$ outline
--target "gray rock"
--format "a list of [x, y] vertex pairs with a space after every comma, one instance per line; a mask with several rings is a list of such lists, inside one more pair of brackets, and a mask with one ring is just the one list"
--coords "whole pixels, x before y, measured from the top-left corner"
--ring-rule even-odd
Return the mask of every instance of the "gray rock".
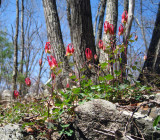
[[159, 102], [160, 102], [160, 93], [157, 93], [155, 96], [155, 100]]
[[4, 90], [4, 91], [0, 93], [0, 102], [1, 106], [2, 104], [6, 104], [11, 102], [13, 98], [13, 93], [9, 90]]
[[126, 126], [126, 125], [128, 121], [132, 115], [132, 112], [123, 110], [119, 108], [119, 111], [116, 107], [116, 105], [108, 101], [99, 99], [95, 99], [86, 103], [75, 108], [76, 116], [75, 125], [74, 123], [75, 132], [75, 136], [77, 140], [79, 139], [84, 140], [86, 139], [91, 140], [107, 140], [105, 139], [112, 140], [116, 139], [119, 140], [124, 140], [129, 138], [127, 137], [135, 136], [139, 136], [139, 132], [137, 128], [138, 127], [141, 132], [146, 140], [148, 140], [152, 139], [152, 134], [154, 140], [160, 138], [160, 130], [159, 132], [154, 130], [153, 125], [153, 118], [150, 116], [145, 115], [147, 114], [142, 114], [139, 112], [135, 113], [133, 117], [134, 123], [129, 123], [128, 127], [127, 128], [127, 132], [125, 136], [124, 134]]
[[20, 126], [17, 124], [9, 124], [3, 127], [0, 127], [0, 139], [3, 140], [22, 140], [23, 138], [23, 134], [21, 133]]
[[142, 95], [142, 98], [144, 101], [148, 101], [149, 99], [149, 95]]
[[155, 95], [150, 95], [149, 98], [150, 100], [154, 100], [155, 99]]

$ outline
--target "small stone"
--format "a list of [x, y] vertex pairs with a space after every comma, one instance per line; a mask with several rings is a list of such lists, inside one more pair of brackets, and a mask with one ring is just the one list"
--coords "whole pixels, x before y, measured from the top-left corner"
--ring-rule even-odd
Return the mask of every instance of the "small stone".
[[148, 101], [149, 100], [149, 96], [147, 95], [142, 95], [143, 100]]
[[154, 100], [155, 99], [155, 95], [150, 95], [149, 98], [150, 100]]
[[155, 100], [159, 102], [160, 102], [160, 93], [157, 93], [155, 96]]

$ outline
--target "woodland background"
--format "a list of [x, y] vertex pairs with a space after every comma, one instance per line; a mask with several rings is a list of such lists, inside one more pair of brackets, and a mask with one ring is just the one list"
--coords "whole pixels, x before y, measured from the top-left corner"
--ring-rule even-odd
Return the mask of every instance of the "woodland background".
[[[139, 36], [137, 41], [128, 46], [127, 58], [126, 60], [125, 55], [121, 54], [122, 62], [122, 67], [126, 64], [130, 65], [136, 61], [141, 69], [141, 73], [137, 70], [133, 72], [134, 79], [138, 78], [143, 84], [147, 84], [159, 87], [159, 78], [160, 40], [160, 5], [159, 0], [90, 0], [37, 0], [1, 0], [0, 15], [0, 90], [9, 89], [19, 89], [23, 94], [23, 84], [26, 77], [32, 77], [32, 86], [38, 93], [40, 84], [44, 84], [50, 77], [50, 71], [44, 50], [45, 43], [49, 41], [51, 44], [52, 48], [55, 52], [55, 56], [58, 62], [62, 62], [65, 64], [61, 67], [68, 73], [72, 67], [67, 66], [73, 63], [73, 60], [81, 65], [86, 60], [84, 52], [87, 47], [91, 49], [93, 53], [99, 55], [99, 63], [103, 62], [103, 53], [100, 52], [98, 48], [98, 41], [102, 39], [109, 39], [108, 35], [105, 35], [103, 31], [103, 25], [104, 21], [108, 21], [114, 25], [115, 34], [118, 33], [118, 29], [121, 22], [121, 16], [124, 10], [128, 11], [131, 23], [127, 25], [129, 30], [130, 31], [125, 30], [127, 35], [134, 33]], [[74, 46], [76, 51], [75, 55], [69, 61], [65, 56], [65, 48], [71, 41]], [[142, 73], [147, 68], [147, 73], [145, 76], [147, 80], [140, 80]], [[39, 65], [39, 59], [43, 59], [41, 67]], [[125, 42], [127, 36], [120, 38]], [[144, 60], [144, 56], [148, 56], [146, 60]]]

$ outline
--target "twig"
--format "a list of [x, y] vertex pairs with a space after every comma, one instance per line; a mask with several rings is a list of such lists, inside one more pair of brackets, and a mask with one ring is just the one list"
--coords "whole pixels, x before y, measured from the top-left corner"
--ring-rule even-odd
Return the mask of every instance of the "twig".
[[103, 134], [107, 136], [110, 136], [115, 137], [115, 135], [114, 134], [110, 134], [105, 132], [94, 129], [93, 130], [93, 131]]
[[[112, 131], [106, 129], [101, 131], [102, 130], [99, 130], [93, 129], [93, 131], [103, 134], [107, 136], [110, 136], [115, 137], [115, 134], [113, 134], [114, 133], [116, 132]], [[126, 135], [126, 137], [130, 140], [136, 140], [130, 137], [130, 136]], [[111, 134], [110, 134], [102, 131], [106, 131], [111, 133], [113, 133]]]
[[134, 121], [133, 124], [134, 124], [141, 135], [143, 140], [145, 140], [143, 135], [138, 127]]

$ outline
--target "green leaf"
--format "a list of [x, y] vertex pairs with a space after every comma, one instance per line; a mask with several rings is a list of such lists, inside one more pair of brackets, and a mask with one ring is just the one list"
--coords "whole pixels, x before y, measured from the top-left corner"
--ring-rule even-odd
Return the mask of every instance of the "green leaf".
[[158, 124], [160, 120], [160, 115], [158, 115], [154, 121], [153, 123], [153, 127], [157, 127]]
[[135, 41], [133, 40], [129, 39], [131, 40], [127, 40], [132, 43], [133, 42]]
[[115, 71], [116, 76], [120, 76], [121, 74], [121, 70], [119, 71], [115, 70], [114, 73]]
[[25, 128], [25, 126], [31, 126], [35, 124], [34, 122], [26, 122], [22, 124], [22, 128]]
[[100, 76], [99, 77], [99, 81], [105, 81], [105, 78]]
[[69, 136], [72, 136], [73, 130], [70, 129], [69, 131], [65, 131], [64, 135], [65, 134]]
[[70, 126], [70, 124], [64, 124], [66, 125], [62, 124], [61, 126], [62, 128], [66, 128]]
[[69, 77], [71, 78], [69, 79], [76, 79], [76, 76], [74, 75]]
[[103, 68], [104, 68], [109, 65], [108, 64], [108, 63], [105, 62], [99, 65]]
[[120, 90], [123, 90], [127, 88], [129, 86], [126, 84], [121, 84], [119, 87]]
[[75, 88], [71, 90], [73, 91], [72, 92], [75, 94], [80, 93], [81, 89], [79, 88]]
[[106, 77], [105, 75], [105, 79], [109, 81], [109, 80], [113, 80], [114, 77], [110, 74], [109, 73]]
[[85, 74], [84, 76], [83, 74], [81, 78], [84, 79], [85, 78]]
[[135, 70], [138, 68], [136, 66], [132, 66], [132, 69]]

